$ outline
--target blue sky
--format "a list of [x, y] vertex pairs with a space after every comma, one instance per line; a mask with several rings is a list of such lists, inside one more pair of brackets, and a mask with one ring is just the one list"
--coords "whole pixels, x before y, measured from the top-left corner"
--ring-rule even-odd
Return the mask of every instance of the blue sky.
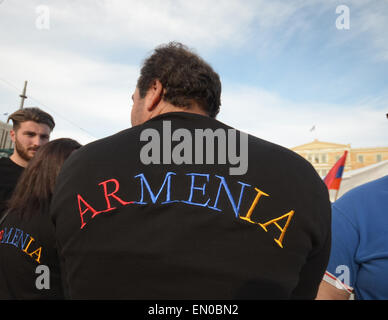
[[[71, 137], [85, 143], [113, 134], [130, 126], [130, 98], [135, 86], [142, 60], [158, 45], [175, 40], [188, 45], [206, 59], [220, 75], [223, 85], [221, 112], [218, 119], [244, 131], [290, 148], [316, 139], [361, 147], [388, 146], [388, 121], [385, 117], [388, 109], [388, 0], [360, 0], [346, 1], [324, 0], [307, 1], [291, 0], [256, 0], [252, 1], [232, 0], [220, 1], [200, 0], [193, 2], [178, 0], [121, 1], [117, 0], [47, 1], [0, 0], [0, 120], [7, 119], [3, 114], [15, 110], [19, 104], [19, 95], [25, 79], [29, 81], [25, 106], [39, 106], [54, 115], [57, 125], [52, 137]], [[343, 13], [336, 13], [336, 8], [341, 5], [349, 7], [350, 29], [338, 30], [335, 21]], [[315, 125], [316, 130], [310, 133], [310, 128]]]

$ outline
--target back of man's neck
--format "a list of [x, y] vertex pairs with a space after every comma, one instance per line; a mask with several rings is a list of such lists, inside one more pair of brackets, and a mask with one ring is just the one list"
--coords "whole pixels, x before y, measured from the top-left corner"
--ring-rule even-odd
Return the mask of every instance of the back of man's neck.
[[174, 112], [183, 112], [197, 114], [207, 116], [209, 115], [197, 104], [193, 104], [192, 106], [188, 107], [178, 107], [168, 103], [163, 103], [160, 107], [156, 108], [152, 113], [150, 118], [153, 118], [162, 114]]

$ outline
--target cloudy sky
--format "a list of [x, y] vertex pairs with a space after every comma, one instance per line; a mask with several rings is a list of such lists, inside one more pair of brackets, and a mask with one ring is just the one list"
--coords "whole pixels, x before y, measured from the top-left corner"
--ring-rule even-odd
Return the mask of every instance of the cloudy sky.
[[0, 119], [6, 121], [7, 115], [18, 108], [24, 81], [28, 80], [26, 106], [38, 106], [52, 114], [57, 122], [52, 138], [71, 137], [85, 143], [113, 134], [130, 126], [131, 98], [143, 59], [149, 55], [155, 46], [172, 41], [179, 41], [194, 49], [219, 73], [223, 86], [221, 111], [217, 119], [246, 132], [287, 147], [293, 147], [316, 139], [359, 147], [388, 146], [388, 121], [385, 116], [388, 110], [388, 0], [251, 0], [195, 0], [81, 0], [0, 0]]

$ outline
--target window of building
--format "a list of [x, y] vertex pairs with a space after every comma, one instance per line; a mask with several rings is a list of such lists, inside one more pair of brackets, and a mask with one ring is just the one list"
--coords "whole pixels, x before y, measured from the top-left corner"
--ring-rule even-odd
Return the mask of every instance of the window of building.
[[377, 154], [376, 157], [376, 162], [381, 162], [382, 160], [382, 155], [381, 154]]
[[319, 154], [315, 154], [314, 157], [314, 163], [320, 163]]
[[327, 154], [321, 154], [321, 162], [323, 163], [327, 163]]
[[357, 161], [360, 163], [364, 163], [364, 155], [358, 155], [357, 157]]

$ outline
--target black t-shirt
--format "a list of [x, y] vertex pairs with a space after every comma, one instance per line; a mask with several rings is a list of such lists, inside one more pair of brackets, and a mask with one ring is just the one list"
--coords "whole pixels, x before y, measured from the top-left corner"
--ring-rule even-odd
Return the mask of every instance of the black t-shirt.
[[20, 166], [15, 163], [9, 158], [4, 157], [0, 159], [0, 218], [2, 217], [4, 212], [6, 208], [6, 203], [10, 198], [20, 176], [24, 169], [24, 168]]
[[0, 226], [0, 299], [63, 299], [64, 296], [60, 274], [58, 257], [55, 244], [54, 232], [54, 228], [49, 216], [48, 212], [43, 212], [30, 217], [21, 217], [11, 211]]
[[[245, 174], [233, 175], [230, 169], [239, 166], [231, 154], [243, 153], [243, 141], [238, 131], [235, 140], [242, 143], [233, 146], [233, 129], [220, 122], [205, 116], [181, 112], [159, 115], [145, 123], [83, 147], [66, 161], [58, 178], [50, 213], [53, 219], [63, 275], [70, 298], [145, 299], [286, 299], [291, 298], [314, 299], [329, 258], [331, 212], [327, 189], [311, 165], [297, 154], [285, 148], [249, 135], [248, 140], [248, 168]], [[204, 133], [210, 128], [214, 134], [228, 136], [228, 143], [221, 145], [216, 154], [206, 151], [207, 142], [202, 138], [202, 146], [195, 134]]]

